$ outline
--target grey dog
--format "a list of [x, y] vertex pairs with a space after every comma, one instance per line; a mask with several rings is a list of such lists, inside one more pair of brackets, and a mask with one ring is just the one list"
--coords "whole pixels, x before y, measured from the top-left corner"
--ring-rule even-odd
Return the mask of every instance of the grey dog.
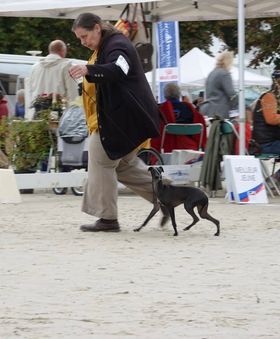
[[196, 224], [199, 220], [198, 216], [195, 214], [194, 209], [196, 207], [201, 218], [209, 220], [215, 224], [217, 229], [215, 236], [219, 236], [220, 232], [220, 222], [208, 213], [208, 203], [209, 203], [207, 195], [201, 190], [199, 188], [186, 186], [177, 186], [169, 184], [164, 184], [162, 181], [162, 176], [163, 168], [161, 167], [148, 167], [152, 175], [152, 182], [154, 195], [153, 204], [153, 209], [140, 227], [137, 228], [133, 231], [140, 231], [159, 210], [161, 206], [165, 207], [168, 211], [171, 218], [174, 231], [174, 236], [178, 235], [174, 208], [183, 203], [186, 211], [192, 216], [193, 220], [191, 224], [183, 229], [184, 231], [188, 230]]

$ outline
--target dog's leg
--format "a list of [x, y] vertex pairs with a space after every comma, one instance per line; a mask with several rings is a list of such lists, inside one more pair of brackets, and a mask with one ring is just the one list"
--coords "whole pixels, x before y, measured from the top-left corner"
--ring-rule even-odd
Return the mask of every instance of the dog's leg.
[[194, 206], [190, 206], [185, 203], [184, 206], [186, 211], [192, 216], [193, 220], [193, 222], [188, 226], [183, 229], [184, 231], [188, 230], [196, 224], [199, 220], [199, 219], [195, 213], [193, 207], [194, 209]]
[[211, 216], [208, 212], [208, 202], [207, 204], [203, 206], [199, 206], [198, 208], [198, 212], [201, 218], [206, 219], [212, 222], [216, 225], [217, 229], [217, 232], [213, 235], [218, 236], [220, 235], [220, 222], [216, 219]]
[[166, 206], [168, 209], [171, 219], [174, 231], [174, 236], [177, 236], [178, 235], [176, 222], [175, 219], [175, 212], [173, 207], [170, 207]]
[[158, 212], [160, 208], [158, 203], [154, 203], [154, 204], [153, 208], [148, 216], [145, 220], [143, 224], [139, 227], [133, 230], [136, 232], [139, 232], [143, 227], [147, 225], [147, 224], [154, 215]]

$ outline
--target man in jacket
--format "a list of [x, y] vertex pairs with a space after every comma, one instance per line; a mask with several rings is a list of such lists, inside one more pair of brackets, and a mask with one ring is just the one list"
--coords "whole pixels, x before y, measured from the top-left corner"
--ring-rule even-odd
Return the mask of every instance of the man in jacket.
[[66, 60], [67, 46], [62, 40], [55, 40], [50, 43], [48, 48], [49, 52], [47, 56], [32, 67], [30, 78], [30, 95], [31, 103], [38, 95], [45, 94], [58, 94], [65, 98], [68, 103], [76, 99], [78, 95], [78, 88], [77, 83], [69, 76], [69, 70], [72, 64], [67, 58]]
[[[118, 221], [117, 198], [118, 191], [117, 182], [119, 181], [150, 202], [153, 200], [152, 180], [146, 166], [137, 156], [137, 147], [148, 138], [159, 136], [159, 114], [157, 106], [146, 78], [138, 55], [131, 42], [111, 25], [101, 21], [100, 17], [91, 13], [82, 13], [74, 22], [72, 29], [76, 36], [84, 46], [92, 50], [93, 54], [87, 65], [75, 65], [70, 70], [70, 74], [75, 80], [84, 75], [83, 88], [84, 105], [88, 128], [90, 133], [89, 145], [88, 178], [84, 193], [82, 211], [99, 218], [94, 224], [82, 225], [80, 230], [94, 232], [103, 231], [118, 232], [120, 228]], [[162, 219], [162, 225], [167, 221], [167, 214]]]

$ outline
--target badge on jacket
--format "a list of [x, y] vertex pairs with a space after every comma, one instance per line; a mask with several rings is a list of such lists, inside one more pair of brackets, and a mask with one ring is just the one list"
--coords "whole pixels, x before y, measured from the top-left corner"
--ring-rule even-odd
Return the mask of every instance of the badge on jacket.
[[123, 56], [121, 55], [120, 55], [117, 60], [116, 63], [116, 65], [120, 67], [125, 74], [126, 75], [127, 75], [129, 70], [129, 66], [127, 62]]

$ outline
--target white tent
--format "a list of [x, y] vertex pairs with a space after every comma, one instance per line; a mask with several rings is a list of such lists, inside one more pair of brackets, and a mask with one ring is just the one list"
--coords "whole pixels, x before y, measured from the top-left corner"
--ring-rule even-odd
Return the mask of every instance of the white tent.
[[[210, 56], [202, 51], [198, 48], [194, 48], [188, 52], [180, 58], [180, 80], [182, 88], [187, 87], [203, 87], [208, 74], [212, 71], [215, 66], [216, 61], [215, 58]], [[268, 77], [266, 77], [247, 70], [244, 73], [244, 86], [256, 86], [269, 87], [271, 84], [271, 79]], [[239, 78], [238, 68], [233, 66], [231, 70], [233, 81], [236, 88], [238, 86]], [[145, 74], [150, 84], [152, 81], [152, 75], [151, 72]]]
[[[134, 0], [129, 1], [123, 0], [34, 0], [1, 0], [0, 5], [0, 15], [4, 16], [51, 17], [75, 18], [80, 12], [93, 11], [106, 19], [117, 19], [124, 4], [127, 3], [139, 2], [146, 3], [146, 9], [159, 20], [163, 21], [170, 20], [187, 21], [196, 20], [200, 21], [205, 20], [213, 20], [232, 19], [238, 17], [238, 0], [223, 0], [219, 1], [213, 0], [160, 0], [156, 1], [144, 0], [140, 1]], [[246, 7], [245, 12], [245, 17], [265, 17], [280, 16], [280, 0], [245, 0]]]
[[[1, 0], [0, 5], [0, 16], [36, 17], [64, 18], [73, 19], [83, 12], [93, 12], [98, 15], [104, 20], [116, 20], [119, 16], [126, 3], [133, 3], [140, 2], [137, 0], [85, 0], [15, 0]], [[141, 0], [142, 4], [151, 0]]]

